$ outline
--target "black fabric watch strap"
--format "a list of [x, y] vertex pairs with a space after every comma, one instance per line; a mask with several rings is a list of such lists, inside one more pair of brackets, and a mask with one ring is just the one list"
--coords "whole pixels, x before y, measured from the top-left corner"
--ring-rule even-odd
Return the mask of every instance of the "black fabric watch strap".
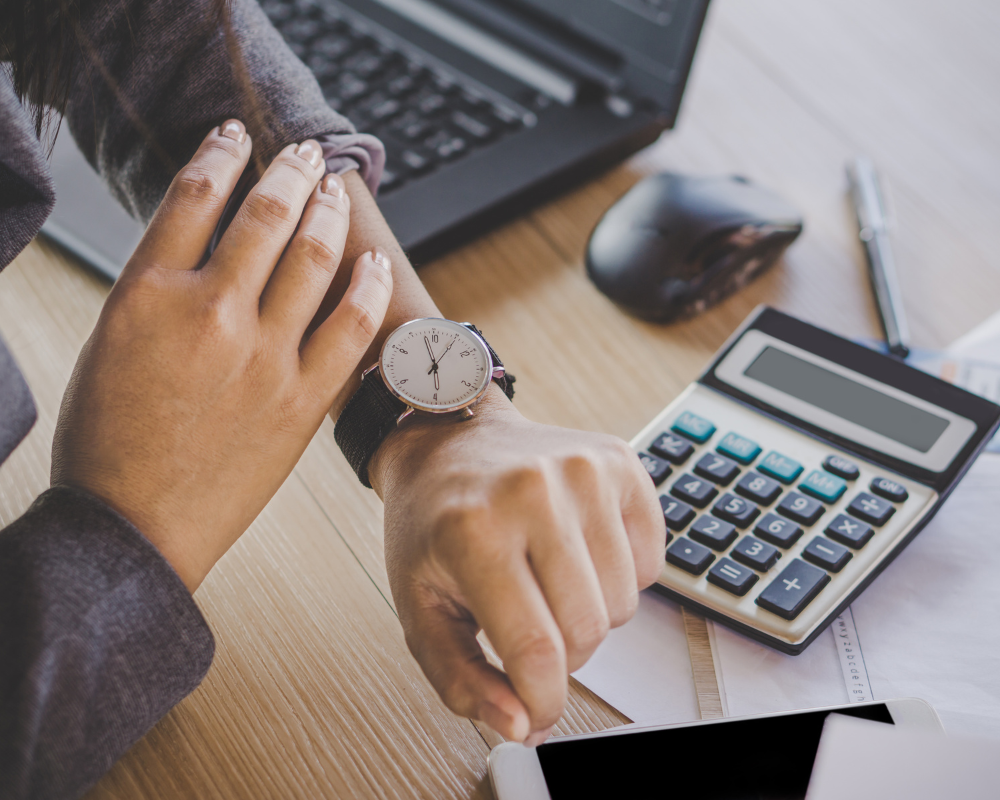
[[[344, 408], [335, 426], [335, 440], [364, 486], [371, 488], [368, 472], [368, 463], [382, 442], [396, 426], [398, 417], [409, 407], [394, 396], [385, 384], [379, 369], [372, 369], [363, 376], [361, 385]], [[505, 373], [503, 377], [493, 378], [511, 401], [514, 394], [514, 376]], [[461, 323], [481, 338], [488, 349], [495, 368], [503, 368], [502, 362], [478, 329], [468, 323]]]

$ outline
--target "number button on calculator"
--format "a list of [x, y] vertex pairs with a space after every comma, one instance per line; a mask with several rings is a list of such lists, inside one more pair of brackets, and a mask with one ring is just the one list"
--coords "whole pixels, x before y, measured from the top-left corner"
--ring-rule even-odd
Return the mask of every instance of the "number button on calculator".
[[832, 538], [854, 549], [860, 549], [870, 540], [874, 532], [871, 526], [859, 520], [840, 513], [826, 529], [826, 534]]
[[803, 532], [799, 526], [787, 519], [782, 518], [774, 514], [767, 514], [756, 526], [755, 531], [761, 538], [787, 549], [796, 543], [801, 536]]
[[881, 526], [885, 524], [895, 511], [894, 507], [887, 501], [866, 493], [861, 493], [851, 502], [847, 509], [851, 514], [876, 526]]
[[700, 575], [715, 558], [709, 549], [688, 539], [682, 537], [666, 550], [666, 561], [694, 575]]
[[666, 461], [662, 459], [647, 453], [640, 453], [640, 461], [653, 481], [654, 485], [658, 486], [670, 475], [672, 470], [670, 466]]
[[694, 446], [684, 438], [663, 432], [649, 447], [650, 451], [656, 455], [678, 465], [682, 464], [690, 457], [694, 450]]
[[759, 509], [751, 503], [730, 493], [725, 493], [713, 508], [712, 513], [720, 518], [732, 523], [741, 529], [745, 528], [753, 522], [759, 514]]
[[755, 472], [748, 472], [739, 482], [735, 488], [737, 493], [761, 505], [770, 505], [780, 494], [782, 490], [778, 482]]
[[739, 474], [740, 468], [738, 464], [732, 460], [723, 456], [710, 453], [702, 457], [694, 467], [694, 473], [721, 485], [727, 485]]
[[794, 619], [819, 593], [830, 580], [829, 575], [823, 570], [794, 558], [771, 584], [765, 588], [756, 601], [758, 605], [788, 620]]
[[708, 582], [720, 587], [738, 596], [743, 596], [758, 581], [758, 576], [752, 571], [741, 566], [726, 558], [722, 558], [709, 572], [707, 578]]
[[692, 527], [689, 536], [700, 543], [719, 551], [725, 550], [737, 537], [735, 526], [730, 523], [706, 515], [699, 518]]
[[824, 506], [818, 501], [795, 492], [791, 492], [778, 505], [777, 510], [780, 514], [809, 527], [816, 522], [825, 510]]
[[776, 548], [763, 542], [751, 535], [746, 535], [732, 551], [732, 557], [738, 561], [761, 572], [766, 572], [779, 560], [780, 554]]
[[695, 510], [687, 504], [666, 496], [661, 496], [660, 501], [667, 527], [673, 530], [680, 530], [687, 526], [696, 515]]
[[685, 474], [675, 481], [670, 492], [677, 497], [698, 508], [704, 508], [717, 496], [718, 492], [711, 483], [703, 479], [695, 477], [689, 474]]
[[804, 559], [818, 566], [835, 573], [840, 571], [852, 557], [852, 553], [845, 547], [821, 536], [817, 536], [803, 551], [802, 555]]

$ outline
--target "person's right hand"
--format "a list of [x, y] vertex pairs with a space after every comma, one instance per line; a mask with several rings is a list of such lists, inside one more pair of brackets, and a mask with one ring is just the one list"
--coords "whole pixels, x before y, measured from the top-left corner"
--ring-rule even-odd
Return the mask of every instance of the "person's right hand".
[[327, 176], [319, 145], [312, 140], [284, 148], [249, 195], [210, 259], [199, 268], [208, 244], [250, 155], [251, 146], [241, 123], [229, 122], [209, 134], [190, 163], [179, 172], [144, 237], [116, 284], [79, 359], [62, 404], [53, 447], [52, 484], [78, 487], [100, 498], [133, 523], [160, 550], [192, 592], [226, 550], [252, 522], [290, 472], [379, 329], [391, 295], [392, 279], [387, 257], [378, 249], [357, 259], [348, 290], [331, 315], [306, 335], [344, 253], [350, 206], [340, 177]]

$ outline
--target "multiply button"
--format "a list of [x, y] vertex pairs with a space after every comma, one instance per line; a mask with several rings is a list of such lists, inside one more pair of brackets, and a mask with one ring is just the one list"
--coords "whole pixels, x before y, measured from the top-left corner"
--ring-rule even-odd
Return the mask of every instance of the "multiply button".
[[794, 619], [831, 579], [826, 572], [798, 559], [793, 559], [789, 564], [755, 601], [758, 605], [788, 620]]
[[652, 453], [675, 464], [683, 464], [694, 451], [693, 445], [684, 438], [663, 432], [649, 447]]
[[872, 492], [894, 502], [903, 502], [908, 499], [908, 492], [906, 488], [899, 483], [886, 478], [876, 477], [871, 481], [870, 488]]
[[757, 469], [761, 472], [788, 484], [795, 480], [803, 471], [802, 464], [779, 453], [772, 451], [759, 463]]
[[839, 514], [826, 529], [826, 533], [832, 538], [855, 549], [861, 549], [872, 537], [874, 532], [871, 526], [845, 514]]
[[711, 422], [690, 412], [684, 411], [677, 419], [672, 426], [672, 430], [689, 438], [699, 443], [703, 443], [711, 437], [716, 429], [715, 425]]
[[691, 506], [687, 504], [664, 495], [660, 497], [660, 501], [667, 527], [673, 530], [680, 530], [687, 526], [695, 516], [696, 512]]
[[720, 442], [716, 448], [719, 452], [736, 460], [745, 465], [750, 463], [761, 453], [761, 448], [757, 443], [743, 437], [734, 433], [728, 433]]
[[884, 525], [895, 511], [895, 507], [885, 500], [878, 498], [866, 493], [860, 493], [848, 506], [847, 511], [854, 516], [878, 526]]
[[758, 576], [752, 571], [741, 566], [726, 558], [722, 558], [709, 572], [707, 578], [708, 582], [720, 587], [738, 596], [743, 596], [758, 581]]
[[671, 467], [666, 461], [650, 454], [646, 453], [640, 453], [639, 457], [642, 464], [653, 481], [654, 485], [659, 486], [671, 473]]
[[832, 503], [839, 499], [846, 490], [847, 484], [840, 478], [818, 470], [813, 470], [799, 486], [803, 491], [827, 503]]
[[825, 470], [846, 480], [855, 480], [859, 477], [860, 473], [859, 469], [856, 464], [843, 457], [833, 455], [829, 455], [824, 461], [822, 466]]
[[684, 538], [680, 538], [666, 550], [666, 561], [694, 575], [700, 575], [715, 558], [708, 548]]

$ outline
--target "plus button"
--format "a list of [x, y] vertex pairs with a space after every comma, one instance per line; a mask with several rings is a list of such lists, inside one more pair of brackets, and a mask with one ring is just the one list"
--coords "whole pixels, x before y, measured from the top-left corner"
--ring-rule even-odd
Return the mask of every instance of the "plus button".
[[785, 590], [788, 591], [794, 589], [801, 589], [803, 588], [798, 582], [797, 578], [793, 578], [792, 580], [787, 579], [783, 579], [783, 581], [786, 585]]

